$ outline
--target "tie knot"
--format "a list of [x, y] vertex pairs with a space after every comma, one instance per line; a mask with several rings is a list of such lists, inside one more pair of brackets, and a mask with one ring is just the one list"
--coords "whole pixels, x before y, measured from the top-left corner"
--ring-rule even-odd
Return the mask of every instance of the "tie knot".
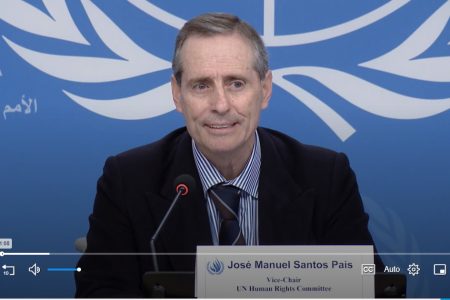
[[223, 219], [238, 219], [239, 208], [240, 194], [240, 189], [236, 187], [229, 185], [224, 185], [220, 184], [210, 188], [210, 196]]

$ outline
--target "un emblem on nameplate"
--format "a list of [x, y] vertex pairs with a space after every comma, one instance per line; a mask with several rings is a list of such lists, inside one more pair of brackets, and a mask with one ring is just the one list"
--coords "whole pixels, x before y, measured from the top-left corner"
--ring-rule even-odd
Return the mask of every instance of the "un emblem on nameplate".
[[209, 274], [214, 275], [219, 275], [223, 272], [224, 268], [224, 263], [216, 258], [214, 261], [209, 261], [207, 264], [207, 268], [206, 268]]

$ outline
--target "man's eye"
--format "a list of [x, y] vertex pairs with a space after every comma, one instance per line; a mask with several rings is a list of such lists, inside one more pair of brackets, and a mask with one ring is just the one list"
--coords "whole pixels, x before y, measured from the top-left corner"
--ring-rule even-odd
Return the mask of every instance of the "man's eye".
[[204, 90], [208, 88], [208, 85], [204, 83], [196, 83], [198, 84], [194, 84], [193, 89], [198, 90]]
[[243, 81], [234, 81], [232, 82], [231, 83], [231, 87], [235, 89], [239, 89], [243, 88], [245, 84], [244, 83]]

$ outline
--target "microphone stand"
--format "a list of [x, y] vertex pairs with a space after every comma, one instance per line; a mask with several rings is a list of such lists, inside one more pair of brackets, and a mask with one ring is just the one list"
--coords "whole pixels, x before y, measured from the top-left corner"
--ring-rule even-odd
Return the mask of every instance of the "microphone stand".
[[189, 192], [195, 188], [195, 180], [189, 175], [185, 174], [178, 176], [175, 180], [175, 185], [176, 195], [170, 206], [152, 237], [150, 241], [150, 246], [152, 253], [152, 258], [154, 269], [154, 271], [146, 272], [143, 276], [143, 282], [144, 288], [149, 295], [154, 298], [175, 297], [194, 297], [195, 293], [194, 287], [195, 283], [195, 272], [176, 272], [170, 271], [164, 272], [160, 272], [156, 252], [155, 242], [173, 209], [181, 196], [186, 196]]
[[159, 266], [157, 260], [156, 250], [155, 245], [155, 241], [159, 234], [167, 219], [176, 203], [182, 194], [184, 194], [187, 190], [184, 186], [180, 186], [180, 187], [177, 192], [177, 194], [168, 210], [164, 216], [163, 220], [161, 221], [159, 226], [152, 237], [150, 241], [150, 247], [151, 247], [153, 263], [155, 272], [159, 272]]

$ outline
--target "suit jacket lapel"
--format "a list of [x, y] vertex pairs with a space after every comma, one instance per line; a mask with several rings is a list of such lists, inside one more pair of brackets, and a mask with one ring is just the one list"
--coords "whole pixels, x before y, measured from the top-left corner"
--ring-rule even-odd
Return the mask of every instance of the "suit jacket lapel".
[[[149, 195], [149, 202], [154, 219], [159, 223], [162, 219], [176, 195], [174, 184], [175, 179], [180, 175], [185, 174], [191, 175], [196, 182], [196, 186], [187, 196], [181, 197], [178, 201], [160, 234], [159, 241], [157, 241], [157, 251], [168, 253], [195, 253], [197, 245], [212, 245], [210, 226], [206, 206], [200, 179], [194, 162], [191, 145], [191, 138], [186, 132], [179, 136], [177, 140], [168, 151], [172, 151], [173, 156], [167, 170], [164, 182], [159, 195]], [[170, 255], [169, 259], [172, 265], [173, 270], [192, 270], [194, 266], [195, 256], [175, 255]]]
[[314, 212], [314, 191], [307, 187], [301, 186], [301, 183], [295, 182], [288, 170], [292, 168], [301, 168], [301, 165], [296, 166], [288, 165], [293, 163], [293, 159], [285, 156], [290, 153], [279, 149], [285, 145], [277, 145], [276, 139], [264, 129], [258, 129], [261, 145], [261, 168], [258, 197], [259, 233], [259, 241], [261, 245], [288, 245], [309, 244], [313, 243], [314, 239], [312, 228], [312, 219]]

